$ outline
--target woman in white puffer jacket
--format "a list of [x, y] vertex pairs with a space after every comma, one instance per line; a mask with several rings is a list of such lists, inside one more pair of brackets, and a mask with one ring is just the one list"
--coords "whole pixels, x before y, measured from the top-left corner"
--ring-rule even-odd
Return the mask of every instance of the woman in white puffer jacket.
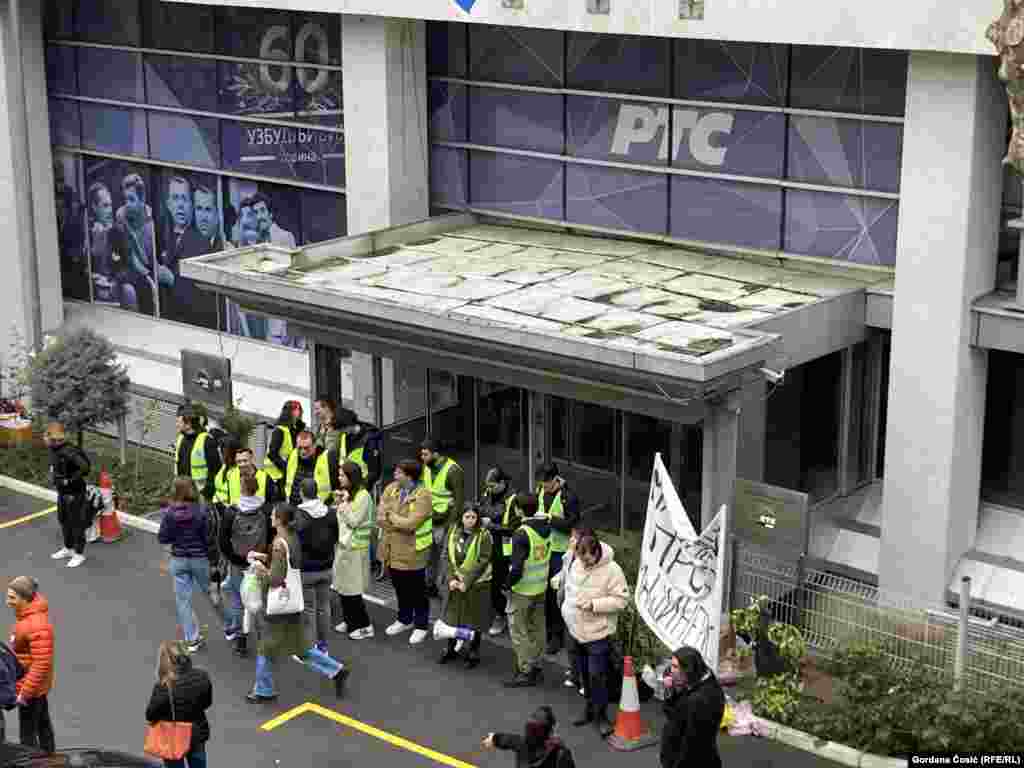
[[584, 713], [572, 723], [578, 727], [593, 721], [603, 739], [614, 731], [607, 715], [610, 642], [617, 629], [618, 614], [625, 609], [629, 599], [628, 586], [622, 569], [614, 560], [614, 548], [601, 542], [593, 531], [583, 531], [574, 542], [574, 557], [566, 557], [562, 571], [551, 580], [555, 589], [565, 588], [560, 610], [570, 637], [570, 657], [576, 660], [578, 679], [582, 682], [587, 703]]

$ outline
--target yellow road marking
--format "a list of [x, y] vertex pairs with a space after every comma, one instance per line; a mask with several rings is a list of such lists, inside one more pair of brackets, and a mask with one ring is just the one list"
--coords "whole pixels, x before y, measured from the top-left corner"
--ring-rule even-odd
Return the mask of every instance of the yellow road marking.
[[33, 520], [51, 513], [57, 510], [57, 506], [53, 506], [44, 510], [34, 513], [0, 524], [0, 529], [4, 529]]
[[386, 742], [396, 747], [415, 753], [452, 768], [477, 768], [476, 766], [453, 757], [433, 750], [350, 717], [311, 702], [307, 702], [294, 708], [263, 724], [261, 730], [270, 731], [305, 713], [313, 713]]

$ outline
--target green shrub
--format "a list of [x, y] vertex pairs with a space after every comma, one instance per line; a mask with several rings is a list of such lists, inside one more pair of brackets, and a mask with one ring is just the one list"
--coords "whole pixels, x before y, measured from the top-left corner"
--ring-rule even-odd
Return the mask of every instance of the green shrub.
[[757, 679], [756, 686], [751, 699], [752, 710], [757, 716], [766, 718], [782, 724], [789, 724], [793, 722], [801, 702], [803, 686], [799, 673], [787, 673]]

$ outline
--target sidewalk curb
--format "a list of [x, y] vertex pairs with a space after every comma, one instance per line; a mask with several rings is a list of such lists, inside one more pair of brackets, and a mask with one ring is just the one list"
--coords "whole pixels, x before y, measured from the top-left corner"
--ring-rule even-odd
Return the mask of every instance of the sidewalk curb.
[[764, 737], [778, 741], [792, 747], [853, 768], [905, 768], [907, 760], [872, 754], [834, 742], [821, 739], [812, 735], [774, 722], [763, 718], [757, 718], [765, 728]]
[[[57, 503], [57, 492], [4, 475], [0, 475], [0, 486], [20, 493], [53, 503]], [[118, 512], [118, 517], [125, 526], [145, 531], [155, 535], [159, 530], [159, 523], [137, 516]]]

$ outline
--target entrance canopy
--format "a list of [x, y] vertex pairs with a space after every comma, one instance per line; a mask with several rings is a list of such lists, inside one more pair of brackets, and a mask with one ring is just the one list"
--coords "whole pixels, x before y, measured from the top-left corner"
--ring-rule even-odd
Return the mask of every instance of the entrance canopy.
[[[859, 289], [863, 306], [863, 282], [837, 278], [821, 269], [804, 271], [687, 248], [486, 223], [471, 215], [457, 214], [370, 234], [341, 238], [293, 250], [263, 244], [189, 259], [182, 263], [182, 274], [248, 308], [275, 314], [302, 325], [315, 338], [344, 336], [356, 348], [381, 353], [397, 348], [416, 349], [423, 354], [461, 359], [508, 372], [566, 382], [574, 386], [599, 385], [616, 389], [619, 408], [634, 409], [627, 401], [635, 396], [676, 407], [737, 388], [780, 353], [780, 334], [756, 328]], [[533, 381], [517, 383], [550, 391]]]

